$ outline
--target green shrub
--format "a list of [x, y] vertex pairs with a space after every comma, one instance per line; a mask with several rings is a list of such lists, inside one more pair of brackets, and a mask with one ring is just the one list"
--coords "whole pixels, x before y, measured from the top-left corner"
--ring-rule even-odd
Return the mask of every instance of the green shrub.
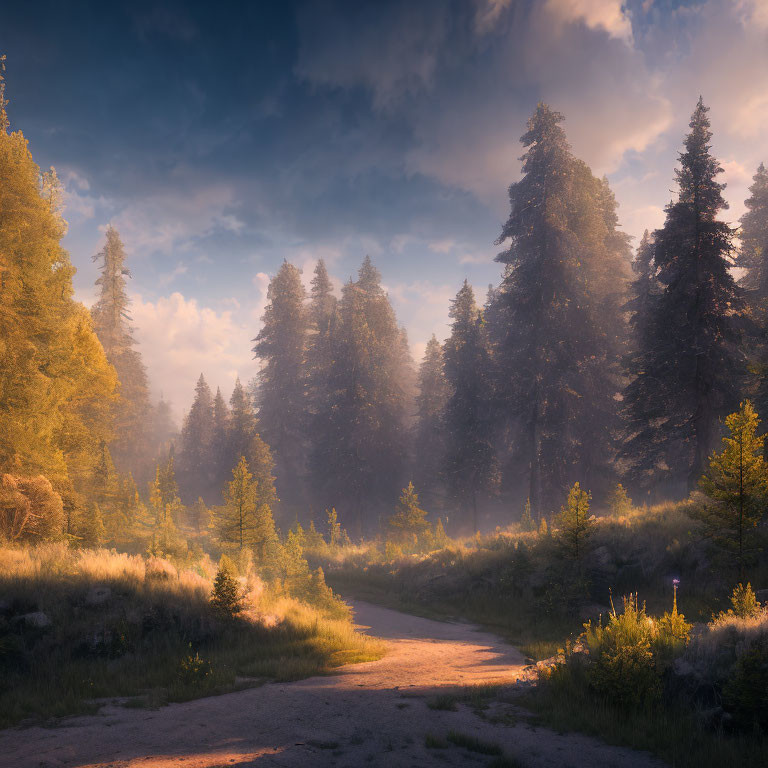
[[239, 584], [226, 563], [222, 562], [215, 577], [210, 602], [217, 612], [226, 617], [234, 617], [242, 610], [243, 600]]
[[723, 697], [725, 708], [733, 714], [737, 724], [747, 728], [754, 727], [764, 732], [768, 731], [768, 638], [764, 634], [757, 642], [738, 658], [723, 689]]
[[761, 604], [757, 600], [750, 583], [747, 583], [746, 588], [740, 582], [734, 589], [731, 596], [732, 614], [740, 618], [750, 618], [757, 615], [760, 610]]
[[188, 655], [182, 658], [180, 662], [178, 674], [179, 681], [184, 685], [195, 685], [201, 683], [212, 674], [212, 669], [210, 661], [202, 658], [197, 651], [193, 656], [191, 652]]

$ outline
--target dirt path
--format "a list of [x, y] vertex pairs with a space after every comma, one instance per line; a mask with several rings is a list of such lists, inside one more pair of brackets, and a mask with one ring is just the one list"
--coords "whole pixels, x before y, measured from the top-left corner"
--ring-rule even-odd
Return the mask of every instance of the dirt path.
[[361, 602], [354, 603], [358, 623], [389, 642], [390, 652], [380, 661], [347, 666], [339, 674], [286, 684], [268, 684], [260, 688], [168, 706], [152, 712], [109, 705], [96, 716], [67, 719], [61, 727], [0, 730], [0, 765], [4, 768], [172, 768], [215, 768], [233, 766], [298, 768], [386, 766], [390, 768], [488, 765], [491, 758], [454, 746], [431, 750], [424, 745], [427, 734], [443, 738], [449, 729], [497, 744], [526, 768], [658, 768], [662, 764], [643, 754], [604, 745], [587, 737], [557, 734], [519, 721], [514, 725], [492, 724], [462, 704], [457, 711], [429, 709], [426, 696], [455, 686], [515, 680], [525, 665], [520, 652], [470, 625], [432, 621]]

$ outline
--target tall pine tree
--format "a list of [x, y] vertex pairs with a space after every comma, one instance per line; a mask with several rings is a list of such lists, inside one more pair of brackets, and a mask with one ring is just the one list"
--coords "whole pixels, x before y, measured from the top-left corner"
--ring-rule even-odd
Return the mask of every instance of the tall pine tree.
[[209, 502], [215, 501], [217, 489], [215, 484], [216, 476], [215, 467], [212, 455], [212, 445], [214, 430], [213, 396], [202, 372], [195, 387], [195, 396], [189, 412], [185, 418], [181, 434], [181, 449], [179, 459], [182, 490], [185, 502], [190, 503], [200, 495]]
[[285, 261], [268, 287], [268, 304], [262, 319], [264, 325], [254, 341], [253, 353], [263, 364], [258, 376], [257, 400], [261, 433], [275, 456], [277, 484], [283, 503], [289, 510], [298, 511], [304, 499], [302, 486], [306, 471], [306, 454], [304, 422], [306, 402], [304, 372], [304, 358], [307, 339], [308, 320], [304, 305], [305, 295], [300, 270]]
[[498, 465], [493, 439], [494, 426], [488, 342], [481, 313], [476, 304], [473, 290], [466, 279], [451, 305], [450, 314], [452, 321], [451, 334], [444, 346], [445, 375], [450, 387], [450, 393], [445, 409], [447, 448], [444, 465], [444, 474], [449, 489], [458, 507], [462, 524], [471, 527], [473, 533], [479, 530], [479, 505], [497, 490], [499, 480]]
[[338, 319], [334, 325], [328, 395], [318, 419], [323, 444], [315, 456], [314, 476], [319, 480], [318, 492], [326, 508], [338, 508], [345, 523], [359, 536], [391, 503], [402, 483], [405, 464], [407, 397], [400, 374], [405, 364], [401, 333], [389, 300], [381, 285], [380, 275], [367, 256], [358, 272], [358, 280], [344, 285]]
[[95, 330], [109, 361], [115, 369], [119, 382], [119, 398], [114, 408], [115, 437], [110, 449], [117, 467], [122, 471], [130, 471], [138, 476], [145, 477], [151, 466], [151, 411], [146, 370], [136, 346], [131, 326], [130, 303], [126, 291], [126, 278], [131, 276], [125, 265], [124, 246], [116, 229], [111, 225], [107, 228], [105, 246], [92, 259], [99, 263], [100, 275], [96, 282], [99, 289], [99, 297], [91, 311]]
[[443, 351], [434, 334], [427, 344], [418, 375], [419, 391], [416, 399], [417, 409], [417, 422], [415, 430], [415, 466], [414, 475], [417, 487], [423, 490], [421, 494], [427, 507], [435, 512], [445, 507], [442, 472], [446, 448], [446, 436], [444, 412], [450, 391], [446, 380], [443, 362]]
[[650, 408], [654, 419], [652, 425], [633, 437], [638, 453], [649, 467], [653, 463], [658, 478], [665, 478], [673, 489], [695, 488], [720, 433], [719, 421], [738, 406], [738, 397], [745, 366], [741, 348], [744, 301], [731, 273], [733, 230], [716, 216], [727, 207], [717, 176], [723, 171], [710, 151], [711, 130], [706, 108], [699, 98], [676, 173], [679, 190], [678, 200], [667, 205], [665, 225], [655, 232], [654, 263], [661, 291], [653, 306], [655, 333], [639, 341], [643, 364], [626, 400], [636, 422], [646, 419]]
[[620, 361], [626, 337], [621, 309], [629, 276], [628, 238], [617, 229], [616, 204], [605, 180], [596, 179], [585, 164], [573, 157], [560, 123], [564, 117], [543, 104], [539, 104], [521, 140], [525, 147], [522, 178], [509, 188], [511, 211], [497, 244], [507, 243], [509, 247], [496, 258], [505, 266], [504, 277], [489, 316], [495, 351], [499, 395], [510, 454], [503, 461], [523, 482], [505, 484], [520, 486], [521, 501], [528, 497], [537, 516], [552, 510], [565, 490], [579, 477], [597, 489], [608, 487], [614, 458], [614, 436], [618, 427], [618, 394], [623, 386]]

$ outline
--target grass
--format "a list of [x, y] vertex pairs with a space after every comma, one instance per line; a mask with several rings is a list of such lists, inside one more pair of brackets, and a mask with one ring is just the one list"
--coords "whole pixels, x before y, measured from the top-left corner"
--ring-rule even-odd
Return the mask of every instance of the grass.
[[476, 737], [452, 730], [450, 730], [446, 736], [447, 741], [454, 745], [462, 748], [474, 753], [492, 756], [499, 756], [503, 755], [503, 751], [498, 744], [482, 740]]
[[[191, 569], [179, 570], [166, 561], [99, 551], [74, 551], [61, 544], [30, 549], [0, 548], [0, 674], [5, 680], [0, 692], [0, 727], [96, 711], [101, 699], [127, 698], [129, 706], [152, 706], [232, 691], [270, 680], [288, 681], [328, 672], [343, 664], [376, 659], [384, 653], [382, 643], [354, 631], [350, 619], [330, 617], [321, 610], [270, 591], [255, 578], [247, 579], [248, 609], [238, 618], [226, 619], [216, 614], [208, 603], [215, 566], [204, 558]], [[50, 625], [37, 628], [20, 617], [42, 611]]]
[[519, 704], [535, 713], [542, 724], [560, 731], [576, 731], [596, 737], [608, 743], [652, 752], [676, 768], [721, 768], [725, 766], [739, 766], [743, 768], [759, 768], [768, 764], [768, 740], [748, 734], [726, 733], [719, 729], [715, 730], [704, 727], [694, 711], [662, 705], [652, 709], [628, 712], [617, 708], [598, 698], [590, 691], [587, 679], [579, 675], [578, 670], [563, 666], [556, 669], [533, 689], [520, 697]]

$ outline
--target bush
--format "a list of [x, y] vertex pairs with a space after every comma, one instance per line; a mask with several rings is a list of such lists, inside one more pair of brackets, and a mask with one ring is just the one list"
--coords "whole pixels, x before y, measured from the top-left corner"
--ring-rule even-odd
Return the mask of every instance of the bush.
[[10, 541], [45, 541], [61, 537], [64, 525], [64, 511], [61, 496], [53, 490], [50, 482], [42, 476], [24, 478], [5, 474], [0, 477], [0, 536]]
[[590, 681], [595, 691], [616, 705], [627, 708], [648, 706], [660, 699], [662, 689], [661, 680], [652, 649], [655, 634], [653, 621], [646, 615], [645, 606], [639, 609], [636, 595], [624, 599], [624, 611], [620, 615], [613, 611], [609, 614], [609, 623], [604, 627], [600, 624], [593, 626], [591, 622], [586, 624], [584, 637], [590, 654], [595, 662], [590, 672]]
[[226, 563], [222, 563], [219, 568], [214, 581], [211, 598], [211, 603], [218, 613], [229, 618], [234, 617], [241, 612], [243, 605], [243, 597], [237, 580]]
[[737, 725], [748, 728], [757, 728], [764, 732], [768, 731], [768, 637], [762, 635], [759, 640], [737, 659], [730, 676], [723, 688], [723, 698], [726, 709], [733, 714]]

